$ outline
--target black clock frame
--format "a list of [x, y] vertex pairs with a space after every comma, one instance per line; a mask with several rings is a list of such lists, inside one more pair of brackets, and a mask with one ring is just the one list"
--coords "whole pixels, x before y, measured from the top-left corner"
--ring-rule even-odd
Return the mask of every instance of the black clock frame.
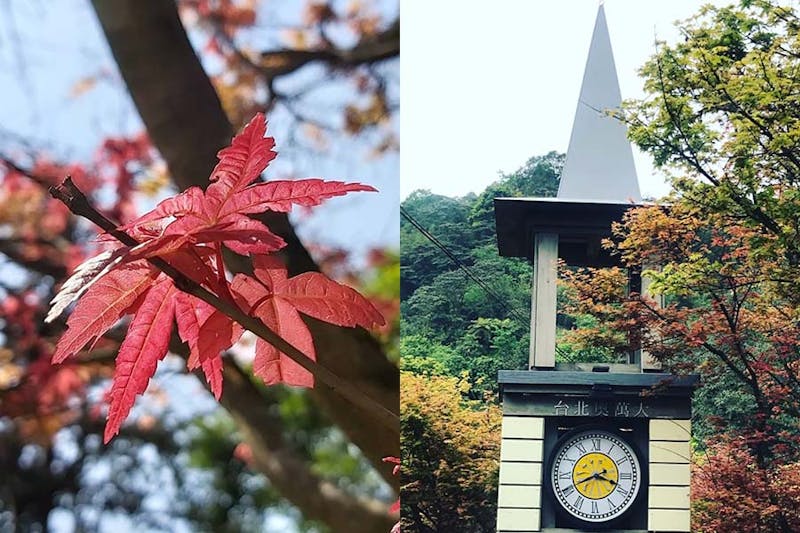
[[[648, 470], [649, 460], [648, 453], [649, 431], [647, 420], [618, 419], [614, 418], [597, 421], [564, 417], [546, 418], [544, 449], [544, 456], [546, 460], [542, 474], [544, 487], [542, 504], [542, 527], [571, 528], [586, 531], [605, 531], [610, 530], [647, 531], [647, 519], [649, 474]], [[638, 458], [641, 478], [639, 490], [632, 504], [621, 515], [606, 522], [591, 522], [582, 520], [574, 516], [564, 509], [556, 497], [552, 483], [551, 470], [558, 450], [565, 441], [582, 432], [600, 430], [611, 433], [623, 440], [631, 447]]]

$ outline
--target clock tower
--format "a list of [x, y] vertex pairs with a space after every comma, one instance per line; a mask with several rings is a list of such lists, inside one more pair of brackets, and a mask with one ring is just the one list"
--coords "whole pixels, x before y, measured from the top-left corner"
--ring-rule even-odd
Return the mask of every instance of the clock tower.
[[[657, 362], [641, 351], [631, 354], [626, 364], [556, 363], [556, 271], [559, 258], [569, 266], [616, 266], [619, 260], [602, 249], [599, 241], [611, 235], [612, 222], [620, 221], [627, 210], [642, 203], [626, 127], [603, 111], [620, 107], [621, 97], [602, 3], [598, 12], [559, 190], [556, 198], [496, 198], [495, 215], [500, 255], [529, 258], [533, 264], [530, 361], [528, 371], [499, 371], [503, 412], [497, 531], [503, 533], [599, 531], [636, 532], [690, 532], [689, 500], [691, 395], [698, 377], [663, 374]], [[646, 292], [649, 281], [632, 271], [630, 281], [632, 290]]]

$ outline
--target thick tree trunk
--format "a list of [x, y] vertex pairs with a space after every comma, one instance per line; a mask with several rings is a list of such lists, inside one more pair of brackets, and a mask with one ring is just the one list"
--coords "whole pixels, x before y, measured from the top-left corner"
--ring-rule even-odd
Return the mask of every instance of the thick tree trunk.
[[[93, 5], [125, 82], [153, 142], [165, 160], [178, 187], [184, 189], [192, 185], [205, 186], [210, 172], [216, 162], [216, 152], [230, 142], [233, 132], [212, 86], [190, 44], [178, 16], [174, 0], [93, 0]], [[365, 331], [339, 328], [313, 320], [308, 320], [317, 348], [319, 362], [372, 397], [393, 412], [399, 412], [399, 372], [395, 365], [388, 361], [377, 342]], [[320, 384], [310, 393], [328, 415], [363, 452], [393, 486], [397, 487], [397, 482], [380, 458], [390, 455], [399, 456], [399, 436], [375, 423], [368, 415]], [[271, 215], [266, 222], [289, 243], [283, 255], [292, 273], [318, 269], [285, 216]], [[244, 385], [233, 380], [224, 384], [230, 393], [225, 404], [237, 421], [247, 421], [253, 398], [246, 390], [236, 388]], [[245, 433], [268, 453], [272, 427], [247, 427]]]

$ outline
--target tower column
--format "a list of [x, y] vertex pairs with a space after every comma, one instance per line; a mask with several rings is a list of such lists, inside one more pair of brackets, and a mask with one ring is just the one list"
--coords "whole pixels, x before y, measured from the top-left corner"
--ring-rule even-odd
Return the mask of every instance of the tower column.
[[536, 233], [534, 239], [533, 276], [531, 298], [531, 327], [529, 368], [544, 368], [551, 369], [555, 367], [557, 290], [558, 235], [554, 233]]

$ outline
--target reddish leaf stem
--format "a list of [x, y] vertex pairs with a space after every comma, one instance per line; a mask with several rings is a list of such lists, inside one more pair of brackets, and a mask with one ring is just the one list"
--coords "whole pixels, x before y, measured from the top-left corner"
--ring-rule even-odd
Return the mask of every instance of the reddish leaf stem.
[[[221, 298], [185, 276], [170, 264], [157, 256], [147, 261], [173, 279], [177, 288], [208, 303], [256, 335], [274, 346], [333, 390], [352, 403], [370, 413], [387, 428], [399, 434], [399, 417], [376, 401], [323, 366], [315, 362], [281, 337], [259, 320], [249, 316], [232, 303]], [[140, 243], [124, 231], [94, 208], [80, 189], [67, 177], [60, 185], [49, 187], [50, 194], [62, 202], [76, 215], [86, 218], [126, 245], [135, 246]]]

